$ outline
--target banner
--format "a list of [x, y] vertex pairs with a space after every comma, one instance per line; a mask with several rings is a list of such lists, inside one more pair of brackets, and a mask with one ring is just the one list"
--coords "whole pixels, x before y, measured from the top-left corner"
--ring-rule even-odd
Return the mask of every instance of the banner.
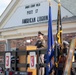
[[58, 44], [62, 45], [62, 29], [61, 16], [61, 5], [59, 1], [58, 5], [58, 9], [57, 22], [57, 40]]
[[48, 45], [47, 54], [47, 58], [46, 65], [47, 63], [46, 71], [46, 75], [48, 75], [52, 73], [54, 64], [54, 41], [52, 27], [52, 21], [51, 8], [51, 3], [49, 1], [49, 13], [48, 18], [49, 16], [48, 23]]

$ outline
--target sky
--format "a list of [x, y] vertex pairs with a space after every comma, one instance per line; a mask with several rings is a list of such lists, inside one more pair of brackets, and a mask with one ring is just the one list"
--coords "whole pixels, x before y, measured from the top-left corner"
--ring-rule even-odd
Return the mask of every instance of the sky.
[[11, 1], [12, 0], [0, 0], [0, 15], [1, 15], [8, 5]]

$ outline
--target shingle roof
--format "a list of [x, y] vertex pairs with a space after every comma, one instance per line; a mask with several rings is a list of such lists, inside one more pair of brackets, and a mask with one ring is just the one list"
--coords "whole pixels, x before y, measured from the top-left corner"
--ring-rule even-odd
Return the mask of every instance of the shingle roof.
[[[65, 8], [75, 16], [76, 14], [76, 0], [61, 0], [61, 5]], [[57, 3], [57, 0], [53, 0], [56, 1]]]
[[[76, 22], [76, 16], [71, 16], [73, 17], [66, 17], [62, 18], [61, 22], [62, 20], [62, 23], [71, 22]], [[58, 20], [53, 20], [53, 23], [56, 23], [57, 21]]]

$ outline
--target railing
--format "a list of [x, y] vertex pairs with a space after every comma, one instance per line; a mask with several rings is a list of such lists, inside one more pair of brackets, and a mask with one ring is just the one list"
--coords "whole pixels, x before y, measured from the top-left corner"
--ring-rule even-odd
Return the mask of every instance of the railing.
[[12, 51], [8, 51], [0, 52], [0, 56], [3, 56], [4, 60], [4, 62], [2, 63], [0, 63], [0, 67], [2, 67], [4, 71], [4, 74], [6, 72], [5, 63], [5, 54], [7, 53], [11, 53], [11, 55], [15, 57], [14, 59], [14, 63], [11, 63], [11, 69], [10, 67], [11, 71], [13, 66], [14, 69], [13, 72], [18, 72], [19, 71], [18, 68], [22, 67], [26, 68], [26, 73], [29, 66], [30, 66], [27, 61], [28, 58], [25, 59], [25, 63], [20, 63], [18, 62], [19, 58], [17, 58], [23, 55], [25, 55], [27, 57], [28, 56], [30, 52], [35, 52], [37, 56], [37, 65], [36, 63], [37, 74], [35, 75], [39, 75], [39, 67], [43, 67], [41, 66], [45, 67], [47, 65], [45, 64], [40, 64], [39, 62], [39, 58], [40, 54], [45, 54], [46, 53], [46, 49], [39, 49], [37, 50], [28, 50], [30, 51], [24, 50], [20, 50]]

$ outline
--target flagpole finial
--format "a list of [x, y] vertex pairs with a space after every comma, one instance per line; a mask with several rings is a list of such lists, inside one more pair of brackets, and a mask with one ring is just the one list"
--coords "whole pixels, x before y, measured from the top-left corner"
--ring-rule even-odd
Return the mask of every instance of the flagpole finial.
[[50, 7], [51, 5], [51, 0], [48, 0]]
[[57, 1], [60, 3], [60, 0]]
[[58, 0], [58, 6], [61, 6], [60, 0]]

